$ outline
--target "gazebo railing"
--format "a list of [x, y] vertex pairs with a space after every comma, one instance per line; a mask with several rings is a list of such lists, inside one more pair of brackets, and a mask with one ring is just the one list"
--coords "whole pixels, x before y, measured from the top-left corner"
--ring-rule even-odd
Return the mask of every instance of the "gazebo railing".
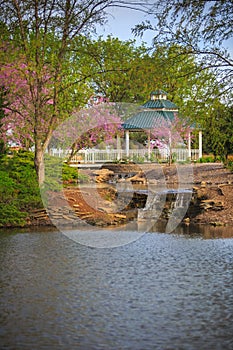
[[[169, 157], [168, 156], [168, 152], [165, 150], [152, 149], [149, 153], [147, 148], [143, 149], [130, 149], [128, 156], [125, 150], [119, 149], [109, 149], [105, 150], [93, 149], [83, 150], [79, 151], [76, 155], [72, 157], [71, 162], [74, 163], [98, 163], [113, 162], [123, 160], [130, 160], [136, 163], [151, 162], [167, 162]], [[172, 157], [174, 161], [183, 162], [189, 160], [196, 161], [199, 157], [199, 149], [192, 149], [189, 153], [188, 149], [182, 148], [178, 148], [176, 149], [172, 149]], [[48, 152], [52, 155], [64, 158], [65, 160], [67, 157], [67, 151], [53, 149]], [[190, 158], [190, 153], [192, 154]]]

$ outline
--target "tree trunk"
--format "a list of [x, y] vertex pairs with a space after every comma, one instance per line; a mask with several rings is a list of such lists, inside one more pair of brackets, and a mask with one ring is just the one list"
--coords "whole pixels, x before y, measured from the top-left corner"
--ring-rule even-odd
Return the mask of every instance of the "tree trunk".
[[39, 149], [38, 151], [37, 147], [35, 151], [34, 163], [36, 171], [38, 181], [39, 185], [42, 185], [45, 179], [45, 174], [44, 157], [44, 153], [42, 149]]

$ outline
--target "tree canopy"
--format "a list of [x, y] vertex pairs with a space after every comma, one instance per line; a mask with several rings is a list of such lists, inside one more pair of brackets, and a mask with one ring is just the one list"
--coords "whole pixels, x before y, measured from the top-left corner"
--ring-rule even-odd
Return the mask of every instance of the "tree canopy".
[[[141, 2], [137, 0], [58, 0], [25, 0], [0, 0], [1, 8], [0, 22], [1, 30], [0, 74], [4, 100], [4, 116], [2, 113], [0, 126], [5, 135], [10, 131], [19, 138], [22, 144], [31, 143], [35, 146], [35, 166], [39, 182], [43, 182], [43, 159], [45, 151], [57, 126], [76, 111], [85, 106], [94, 93], [101, 93], [114, 102], [144, 102], [152, 90], [159, 88], [167, 90], [170, 99], [180, 107], [180, 114], [203, 124], [210, 115], [210, 108], [216, 98], [224, 94], [231, 101], [229, 92], [232, 85], [232, 60], [229, 55], [222, 47], [222, 41], [231, 37], [232, 1], [165, 1], [155, 2], [154, 10], [159, 26], [155, 28], [153, 24], [147, 23], [137, 27], [136, 32], [141, 32], [147, 28], [158, 30], [154, 43], [154, 47], [151, 52], [144, 46], [136, 46], [134, 41], [122, 42], [118, 39], [109, 37], [105, 40], [101, 38], [93, 40], [90, 35], [95, 29], [96, 24], [104, 24], [107, 18], [108, 7], [117, 6], [131, 8], [142, 11], [148, 11], [149, 5], [147, 1]], [[201, 59], [195, 60], [197, 54]]]
[[[37, 0], [11, 0], [0, 0], [1, 12], [0, 18], [1, 28], [1, 38], [3, 42], [4, 53], [1, 57], [2, 68], [4, 72], [4, 65], [9, 63], [9, 58], [14, 64], [14, 69], [21, 73], [21, 67], [18, 63], [23, 63], [25, 67], [21, 81], [25, 81], [28, 94], [28, 102], [31, 106], [31, 112], [35, 150], [35, 166], [39, 182], [43, 184], [44, 174], [43, 157], [53, 132], [59, 122], [67, 118], [75, 106], [84, 105], [88, 99], [89, 86], [86, 82], [86, 78], [79, 61], [75, 66], [72, 57], [77, 43], [75, 39], [81, 35], [89, 35], [94, 29], [97, 24], [104, 24], [108, 7], [115, 6], [127, 7], [142, 10], [146, 10], [146, 2], [133, 1], [103, 0], [47, 0], [43, 1]], [[41, 131], [41, 120], [45, 118], [46, 113], [47, 127], [42, 135]], [[16, 92], [17, 86], [7, 84], [7, 90], [12, 93]], [[44, 111], [48, 101], [51, 101], [49, 110]], [[45, 79], [45, 72], [49, 79]], [[45, 97], [47, 91], [49, 96]], [[48, 81], [51, 86], [48, 88]]]
[[176, 57], [180, 60], [182, 56], [195, 55], [198, 62], [198, 70], [205, 70], [211, 68], [218, 78], [218, 80], [224, 87], [221, 93], [229, 98], [226, 100], [230, 103], [232, 94], [233, 59], [230, 53], [225, 47], [226, 41], [232, 38], [233, 30], [233, 0], [227, 0], [208, 1], [184, 0], [180, 1], [172, 0], [155, 1], [153, 10], [154, 20], [141, 23], [134, 28], [134, 33], [142, 35], [145, 30], [151, 30], [155, 32], [154, 41], [154, 47], [162, 45], [178, 44], [184, 50]]

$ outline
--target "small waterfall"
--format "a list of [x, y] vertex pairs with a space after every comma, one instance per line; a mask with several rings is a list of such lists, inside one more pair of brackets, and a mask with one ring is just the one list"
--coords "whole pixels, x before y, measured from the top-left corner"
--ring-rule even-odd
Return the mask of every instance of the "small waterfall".
[[149, 194], [147, 199], [146, 206], [144, 209], [145, 210], [152, 209], [156, 209], [161, 200], [160, 195], [161, 194], [155, 193], [156, 194], [152, 193], [153, 194]]
[[151, 220], [158, 219], [162, 212], [166, 201], [166, 192], [162, 191], [160, 192], [149, 192], [147, 198], [146, 205], [143, 209], [139, 209], [138, 212], [138, 220]]
[[185, 192], [181, 192], [181, 193], [178, 192], [176, 196], [176, 198], [174, 204], [174, 209], [178, 208], [182, 208], [184, 206], [185, 196]]
[[168, 232], [170, 232], [181, 222], [187, 211], [191, 198], [192, 194], [192, 190], [182, 189], [176, 190], [167, 190], [156, 192], [149, 192], [145, 208], [138, 210], [138, 220], [157, 220], [161, 218], [168, 220], [167, 227]]

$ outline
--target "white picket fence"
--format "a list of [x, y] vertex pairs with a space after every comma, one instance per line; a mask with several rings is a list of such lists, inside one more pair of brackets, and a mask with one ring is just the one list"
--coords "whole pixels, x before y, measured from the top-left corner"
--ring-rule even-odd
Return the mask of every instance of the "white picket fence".
[[[148, 154], [148, 149], [133, 149], [129, 150], [129, 154], [127, 155], [125, 150], [119, 149], [120, 150], [114, 149], [101, 150], [97, 149], [88, 149], [79, 151], [76, 155], [71, 158], [71, 163], [85, 163], [83, 164], [94, 163], [92, 164], [98, 163], [113, 162], [123, 160], [130, 160], [136, 163], [151, 162], [168, 162], [168, 157], [167, 152], [163, 152], [156, 149], [151, 150], [150, 154]], [[172, 149], [172, 155], [174, 160], [178, 162], [183, 162], [189, 160], [196, 161], [199, 157], [199, 149], [191, 149], [191, 158], [189, 155], [188, 149], [182, 148], [178, 148], [176, 149]], [[50, 149], [49, 154], [67, 159], [69, 154], [68, 152], [61, 149]]]

